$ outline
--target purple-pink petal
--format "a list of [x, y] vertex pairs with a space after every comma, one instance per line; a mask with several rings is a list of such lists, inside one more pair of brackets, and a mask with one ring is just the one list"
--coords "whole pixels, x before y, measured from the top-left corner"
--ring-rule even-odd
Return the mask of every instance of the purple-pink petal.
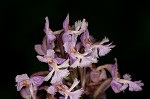
[[129, 90], [132, 91], [141, 91], [142, 89], [142, 87], [136, 83], [134, 82], [130, 82], [129, 85]]
[[72, 40], [72, 36], [67, 32], [68, 33], [64, 33], [62, 37], [63, 43], [67, 42]]
[[20, 93], [23, 98], [26, 99], [30, 99], [31, 95], [29, 88], [25, 88], [21, 89]]
[[55, 95], [55, 94], [57, 91], [55, 87], [54, 86], [50, 86], [49, 88], [48, 86], [47, 92], [53, 95]]
[[35, 76], [30, 78], [34, 86], [38, 87], [39, 86], [44, 82], [44, 77], [42, 76]]
[[69, 75], [69, 71], [66, 69], [58, 70], [60, 69], [56, 70], [53, 77], [52, 78], [51, 82], [52, 84], [56, 83], [61, 82], [63, 78], [67, 77]]
[[75, 46], [76, 42], [72, 42], [74, 41], [70, 42], [65, 42], [63, 46], [64, 46], [65, 52], [69, 54], [71, 53], [73, 52], [71, 52], [74, 47], [75, 49]]
[[50, 44], [52, 42], [56, 39], [56, 36], [53, 34], [52, 33], [54, 32], [50, 31], [52, 32], [47, 35], [47, 38]]
[[91, 58], [92, 59], [91, 57], [84, 57], [81, 59], [80, 66], [83, 67], [87, 67], [93, 62], [89, 59]]
[[74, 55], [70, 54], [69, 56], [70, 64], [73, 64], [77, 59]]
[[55, 56], [55, 51], [51, 49], [47, 50], [46, 56], [49, 57], [54, 58]]
[[89, 39], [89, 31], [87, 29], [81, 36], [80, 38], [84, 46], [86, 46], [86, 44], [85, 40], [88, 39]]
[[45, 25], [44, 31], [47, 35], [49, 31], [49, 20], [47, 16], [45, 19], [46, 20]]
[[57, 64], [61, 64], [67, 59], [56, 57], [58, 58], [55, 58], [57, 62]]
[[16, 78], [16, 82], [20, 82], [24, 80], [29, 80], [29, 78], [27, 74], [20, 74], [22, 75], [17, 75]]
[[38, 44], [37, 45], [36, 44], [34, 48], [36, 52], [40, 55], [45, 55], [45, 54], [42, 49], [42, 45]]
[[63, 28], [65, 33], [68, 29], [69, 21], [69, 13], [63, 23]]
[[115, 93], [119, 93], [121, 90], [120, 89], [122, 86], [123, 85], [119, 83], [115, 80], [112, 80], [111, 85], [111, 87]]

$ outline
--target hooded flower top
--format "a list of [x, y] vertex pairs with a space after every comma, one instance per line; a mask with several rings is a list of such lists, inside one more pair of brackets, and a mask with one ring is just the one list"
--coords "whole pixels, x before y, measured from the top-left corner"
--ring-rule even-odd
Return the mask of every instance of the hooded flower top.
[[36, 76], [29, 78], [27, 74], [20, 74], [22, 75], [17, 75], [16, 78], [16, 83], [17, 81], [16, 88], [17, 86], [17, 91], [20, 91], [24, 86], [29, 89], [31, 95], [33, 99], [37, 99], [35, 97], [36, 93], [35, 93], [37, 89], [37, 87], [41, 85], [43, 83], [44, 79], [44, 77], [40, 76]]
[[63, 31], [61, 30], [60, 30], [53, 32], [49, 27], [49, 21], [47, 16], [45, 19], [46, 21], [44, 31], [46, 33], [47, 41], [47, 45], [48, 49], [53, 49], [55, 46], [54, 41], [56, 38], [55, 34], [56, 35], [59, 34]]
[[117, 92], [123, 91], [128, 87], [129, 87], [129, 91], [141, 91], [142, 89], [141, 85], [142, 87], [144, 84], [140, 81], [142, 80], [136, 81], [131, 81], [131, 75], [127, 74], [126, 74], [122, 77], [125, 79], [121, 79], [118, 72], [117, 61], [113, 66], [111, 70], [111, 74], [113, 79], [111, 83], [111, 86], [115, 93], [119, 93]]

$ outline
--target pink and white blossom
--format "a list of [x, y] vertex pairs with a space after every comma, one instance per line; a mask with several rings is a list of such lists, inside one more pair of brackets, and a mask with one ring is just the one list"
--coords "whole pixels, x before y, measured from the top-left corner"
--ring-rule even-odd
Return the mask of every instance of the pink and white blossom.
[[52, 76], [51, 83], [56, 83], [62, 81], [62, 79], [68, 76], [69, 74], [69, 70], [68, 72], [67, 68], [69, 65], [69, 59], [68, 59], [60, 65], [58, 65], [55, 63], [51, 64], [52, 69], [48, 75], [43, 79], [46, 81], [48, 81]]

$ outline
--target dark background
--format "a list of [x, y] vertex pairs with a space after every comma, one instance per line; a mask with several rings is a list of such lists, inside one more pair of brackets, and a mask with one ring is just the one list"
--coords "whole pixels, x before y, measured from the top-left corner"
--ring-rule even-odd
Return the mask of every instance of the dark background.
[[9, 0], [11, 1], [5, 0], [7, 1], [0, 1], [0, 44], [1, 60], [0, 85], [0, 95], [1, 99], [20, 99], [19, 91], [18, 93], [15, 86], [15, 76], [18, 74], [26, 73], [30, 75], [34, 72], [47, 69], [47, 65], [38, 61], [36, 58], [37, 53], [34, 50], [34, 45], [40, 43], [41, 43], [43, 36], [45, 35], [43, 31], [45, 21], [44, 17], [48, 16], [50, 21], [50, 28], [53, 30], [57, 30], [62, 28], [62, 23], [68, 13], [70, 14], [70, 24], [73, 25], [75, 21], [85, 18], [89, 24], [89, 33], [97, 39], [101, 40], [105, 36], [109, 38], [116, 46], [109, 54], [99, 60], [101, 64], [108, 63], [112, 62], [115, 56], [118, 60], [119, 70], [122, 75], [126, 73], [132, 74], [133, 80], [142, 80], [145, 84], [142, 92], [130, 92], [126, 90], [124, 93], [115, 94], [110, 88], [107, 92], [108, 96], [108, 99], [121, 99], [126, 98], [130, 99], [135, 98], [149, 99], [146, 96], [146, 92], [148, 88], [149, 71], [149, 64], [150, 36], [150, 3], [142, 0], [141, 1], [131, 0], [93, 0], [89, 1], [85, 0], [80, 1], [80, 0], [69, 1], [65, 0]]

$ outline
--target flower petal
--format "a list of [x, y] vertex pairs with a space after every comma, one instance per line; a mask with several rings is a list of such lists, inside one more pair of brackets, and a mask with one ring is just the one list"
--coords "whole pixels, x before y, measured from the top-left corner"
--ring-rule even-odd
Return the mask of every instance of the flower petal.
[[78, 58], [70, 67], [75, 68], [80, 65], [79, 64], [80, 59]]
[[68, 99], [68, 94], [66, 94], [64, 99]]
[[63, 23], [63, 28], [65, 32], [68, 30], [69, 20], [69, 13]]
[[111, 85], [111, 87], [115, 93], [119, 93], [121, 90], [120, 89], [122, 86], [123, 85], [114, 80], [112, 80]]
[[127, 74], [124, 74], [123, 77], [125, 80], [131, 80], [132, 78], [131, 79], [131, 75]]
[[48, 49], [46, 55], [46, 56], [50, 56], [48, 57], [54, 58], [55, 57], [55, 53], [54, 50], [50, 49]]
[[67, 32], [68, 33], [64, 33], [62, 37], [63, 43], [71, 41], [72, 39], [71, 35]]
[[87, 29], [81, 36], [80, 38], [84, 46], [86, 46], [86, 44], [85, 40], [88, 39], [89, 39], [89, 31]]
[[20, 74], [22, 75], [17, 75], [15, 79], [16, 79], [16, 82], [20, 82], [24, 80], [29, 80], [29, 78], [27, 74]]
[[44, 82], [44, 77], [42, 76], [34, 76], [30, 78], [32, 81], [34, 86], [38, 87], [39, 86]]
[[20, 92], [21, 96], [25, 99], [31, 99], [31, 94], [29, 88], [23, 88]]
[[141, 91], [142, 89], [142, 87], [136, 83], [134, 82], [130, 82], [128, 83], [129, 85], [129, 90], [132, 91]]
[[52, 43], [56, 38], [56, 37], [51, 30], [50, 32], [49, 30], [49, 34], [47, 36], [48, 43]]
[[55, 94], [57, 91], [55, 87], [54, 86], [50, 86], [49, 88], [48, 86], [47, 92], [53, 95], [55, 95]]
[[128, 86], [128, 84], [126, 83], [124, 84], [123, 85], [120, 89], [122, 91], [124, 91]]
[[84, 20], [86, 19], [83, 19], [82, 22], [80, 31], [83, 32], [86, 30], [87, 30], [88, 24], [89, 23]]
[[37, 57], [39, 61], [47, 63], [48, 62], [48, 58], [44, 58], [44, 57], [37, 55], [39, 56], [35, 56]]
[[61, 64], [67, 59], [56, 57], [58, 58], [55, 58], [57, 62], [57, 64]]
[[80, 27], [81, 29], [81, 24], [82, 24], [81, 20], [77, 20], [79, 21], [76, 21], [74, 27], [75, 27], [75, 31], [79, 31]]
[[75, 47], [76, 42], [72, 41], [73, 42], [65, 42], [63, 46], [64, 46], [65, 52], [69, 54], [73, 52], [71, 52], [72, 48], [76, 48]]
[[34, 48], [36, 52], [40, 55], [45, 55], [45, 54], [42, 49], [42, 45], [38, 44], [37, 45], [36, 44]]
[[116, 47], [113, 45], [99, 45], [99, 49], [98, 47], [99, 51], [99, 56], [104, 56], [109, 53], [112, 49], [112, 48]]
[[92, 65], [92, 62], [89, 58], [85, 57], [84, 56], [81, 60], [80, 65], [80, 67], [88, 67], [91, 63]]
[[44, 79], [44, 81], [48, 81], [52, 76], [53, 72], [54, 74], [54, 68]]
[[59, 70], [60, 69], [56, 70], [53, 77], [52, 78], [51, 83], [54, 84], [54, 83], [61, 82], [63, 78], [67, 77], [69, 75], [69, 71], [67, 69]]
[[92, 51], [91, 56], [96, 58], [100, 57], [98, 56], [98, 52], [97, 48], [93, 48]]
[[45, 22], [46, 20], [45, 25], [44, 31], [47, 35], [49, 31], [49, 21], [48, 17], [45, 17]]
[[82, 88], [75, 91], [71, 92], [70, 93], [69, 95], [70, 99], [79, 99], [81, 96], [84, 90]]
[[75, 78], [73, 83], [69, 90], [70, 91], [76, 87], [79, 83], [80, 81], [79, 82], [77, 78]]
[[60, 65], [58, 66], [61, 68], [68, 67], [69, 65], [69, 59], [68, 59], [65, 61]]

